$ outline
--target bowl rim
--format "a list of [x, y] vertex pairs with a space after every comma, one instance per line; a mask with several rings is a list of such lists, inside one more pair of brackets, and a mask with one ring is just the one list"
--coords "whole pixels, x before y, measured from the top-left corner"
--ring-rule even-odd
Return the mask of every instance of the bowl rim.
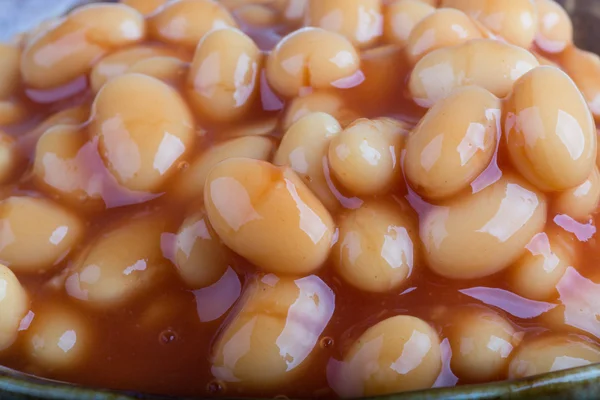
[[[531, 399], [576, 397], [578, 399], [600, 399], [600, 363], [512, 381], [501, 381], [489, 383], [430, 389], [362, 398], [364, 400], [415, 400], [490, 399]], [[25, 399], [98, 400], [148, 400], [191, 399], [197, 400], [212, 398], [208, 396], [186, 397], [178, 397], [141, 393], [132, 391], [101, 389], [42, 378], [0, 366], [0, 399]], [[242, 399], [233, 397], [226, 397], [222, 400]]]

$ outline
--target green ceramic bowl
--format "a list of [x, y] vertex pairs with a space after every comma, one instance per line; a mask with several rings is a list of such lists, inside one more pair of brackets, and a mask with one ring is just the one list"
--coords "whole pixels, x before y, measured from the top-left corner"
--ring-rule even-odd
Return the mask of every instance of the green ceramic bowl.
[[[499, 399], [567, 399], [590, 400], [600, 399], [600, 365], [592, 365], [543, 375], [516, 381], [435, 389], [389, 395], [372, 398], [379, 400], [433, 400], [474, 399], [478, 400]], [[86, 387], [39, 378], [0, 366], [0, 400], [32, 400], [36, 399], [85, 400], [162, 400], [175, 399], [170, 397]], [[572, 16], [575, 33], [575, 40], [578, 46], [600, 54], [600, 0], [558, 0]], [[23, 0], [0, 0], [0, 2], [19, 2]]]

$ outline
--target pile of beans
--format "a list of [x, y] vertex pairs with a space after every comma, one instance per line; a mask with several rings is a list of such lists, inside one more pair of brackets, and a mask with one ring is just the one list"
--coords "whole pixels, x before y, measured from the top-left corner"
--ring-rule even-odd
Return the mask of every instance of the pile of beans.
[[553, 0], [125, 0], [83, 6], [0, 45], [0, 364], [39, 376], [93, 386], [173, 395], [351, 397], [520, 378], [600, 362], [600, 256], [595, 216], [600, 198], [596, 120], [600, 121], [600, 58], [573, 45], [573, 26], [566, 12]]

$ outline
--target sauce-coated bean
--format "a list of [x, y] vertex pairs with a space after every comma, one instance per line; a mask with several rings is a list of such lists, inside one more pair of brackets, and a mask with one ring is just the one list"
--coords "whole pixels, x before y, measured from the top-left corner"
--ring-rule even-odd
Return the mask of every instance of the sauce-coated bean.
[[537, 59], [528, 51], [518, 47], [490, 39], [479, 39], [470, 41], [461, 45], [439, 49], [428, 54], [418, 62], [410, 76], [409, 89], [416, 102], [423, 107], [430, 107], [438, 101], [449, 94], [453, 89], [460, 86], [473, 85], [481, 86], [500, 98], [509, 94], [515, 81], [530, 70], [539, 65]]
[[372, 292], [385, 292], [397, 289], [405, 285], [414, 268], [421, 263], [420, 244], [415, 214], [406, 203], [391, 201], [371, 201], [365, 203], [358, 209], [345, 212], [341, 217], [339, 224], [339, 238], [332, 250], [332, 258], [338, 274], [349, 284], [361, 290]]
[[554, 67], [544, 66], [536, 68], [523, 76], [515, 83], [513, 91], [504, 108], [503, 125], [508, 151], [515, 167], [531, 182], [543, 190], [552, 191], [561, 191], [581, 185], [590, 175], [595, 165], [597, 140], [594, 121], [582, 95], [568, 75]]
[[405, 50], [411, 63], [415, 64], [425, 55], [437, 49], [450, 46], [461, 44], [473, 39], [483, 38], [478, 28], [466, 14], [459, 10], [443, 8], [445, 9], [439, 9], [423, 18], [412, 30], [408, 38]]
[[[424, 245], [428, 265], [435, 272], [445, 277], [455, 279], [468, 279], [489, 276], [506, 268], [518, 259], [534, 235], [543, 231], [546, 221], [547, 206], [545, 196], [522, 179], [505, 173], [499, 180], [474, 194], [468, 193], [457, 196], [439, 206], [432, 206], [420, 217], [420, 235]], [[473, 252], [473, 247], [479, 250]]]
[[76, 215], [47, 199], [31, 197], [10, 197], [0, 202], [0, 260], [14, 271], [21, 273], [34, 273], [48, 270], [58, 264], [78, 243], [84, 232], [84, 224]]
[[325, 176], [324, 165], [327, 161], [328, 150], [331, 140], [340, 133], [341, 127], [336, 119], [326, 113], [312, 113], [300, 119], [287, 130], [273, 159], [274, 165], [289, 165], [331, 212], [339, 207], [339, 203], [329, 187]]
[[225, 160], [218, 164], [209, 172], [204, 193], [205, 206], [212, 226], [227, 246], [265, 271], [287, 274], [304, 275], [316, 270], [325, 262], [329, 254], [334, 232], [334, 224], [331, 216], [323, 205], [290, 167], [276, 167], [263, 161], [240, 158]]
[[178, 162], [192, 145], [194, 141], [194, 121], [187, 105], [177, 91], [157, 79], [142, 74], [126, 74], [110, 80], [96, 96], [92, 109], [93, 118], [90, 128], [93, 136], [98, 138], [99, 150], [106, 166], [120, 183], [131, 190], [152, 191], [158, 190], [168, 177], [176, 170]]
[[358, 54], [351, 42], [342, 35], [319, 28], [307, 27], [296, 31], [283, 38], [268, 56], [266, 66], [267, 79], [275, 91], [286, 97], [292, 97], [297, 96], [302, 88], [325, 89], [334, 87], [342, 80], [350, 78], [358, 72], [360, 64]]
[[474, 86], [459, 88], [433, 106], [408, 137], [406, 144], [406, 154], [404, 162], [404, 170], [407, 180], [416, 191], [423, 196], [432, 199], [439, 199], [452, 196], [468, 187], [488, 166], [492, 160], [501, 134], [500, 124], [501, 120], [501, 101], [485, 89]]
[[148, 18], [148, 26], [149, 34], [154, 38], [167, 43], [187, 47], [193, 49], [208, 32], [214, 29], [237, 26], [233, 18], [226, 9], [219, 2], [211, 0], [175, 0], [167, 3]]
[[338, 370], [328, 371], [328, 380], [341, 397], [356, 397], [382, 395], [406, 391], [430, 388], [435, 381], [442, 367], [440, 340], [435, 330], [423, 320], [407, 315], [402, 315], [389, 318], [376, 324], [365, 331], [350, 348]]
[[384, 19], [383, 38], [386, 42], [401, 45], [406, 45], [409, 36], [414, 27], [424, 18], [435, 11], [435, 8], [419, 0], [396, 0], [385, 8], [384, 15]]
[[190, 69], [187, 82], [187, 92], [189, 100], [197, 113], [210, 119], [218, 121], [232, 121], [245, 116], [254, 104], [258, 94], [258, 82], [262, 59], [262, 54], [252, 39], [239, 30], [232, 28], [214, 30], [205, 35], [197, 47]]
[[29, 299], [26, 291], [20, 283], [18, 279], [8, 267], [0, 264], [0, 314], [2, 317], [0, 320], [0, 351], [7, 349], [14, 343], [17, 338], [20, 322], [29, 309]]
[[341, 34], [348, 38], [353, 44], [359, 48], [367, 47], [373, 44], [382, 34], [383, 27], [382, 6], [382, 0], [309, 0], [306, 15], [306, 25], [318, 27]]

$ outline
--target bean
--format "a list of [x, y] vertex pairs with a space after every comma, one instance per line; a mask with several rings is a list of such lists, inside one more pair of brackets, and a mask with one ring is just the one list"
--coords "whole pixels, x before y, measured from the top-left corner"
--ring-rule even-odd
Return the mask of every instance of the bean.
[[263, 161], [240, 158], [234, 158], [219, 163], [209, 172], [204, 193], [204, 201], [210, 222], [220, 237], [227, 246], [266, 272], [300, 275], [306, 275], [318, 269], [328, 257], [334, 233], [334, 223], [328, 211], [296, 174], [288, 167], [276, 167]]
[[507, 268], [522, 255], [525, 247], [535, 235], [543, 231], [546, 221], [547, 206], [545, 196], [522, 179], [506, 173], [500, 180], [473, 194], [469, 193], [457, 196], [438, 206], [432, 206], [420, 218], [420, 236], [424, 246], [427, 263], [433, 271], [447, 278], [456, 279], [470, 279], [488, 276]]
[[513, 163], [520, 173], [541, 189], [547, 191], [561, 191], [575, 187], [583, 183], [591, 174], [595, 163], [597, 142], [594, 121], [583, 97], [572, 80], [558, 68], [545, 66], [534, 69], [526, 74], [515, 83], [513, 91], [505, 106], [503, 113], [503, 122], [508, 152]]
[[416, 192], [427, 198], [434, 199], [448, 198], [469, 187], [478, 176], [488, 167], [495, 153], [501, 133], [501, 101], [485, 89], [475, 86], [469, 86], [456, 89], [433, 106], [407, 138], [404, 165], [404, 172], [408, 181]]
[[454, 88], [469, 85], [475, 85], [483, 87], [498, 97], [502, 98], [509, 94], [515, 81], [530, 70], [539, 65], [535, 57], [526, 50], [512, 45], [489, 39], [476, 39], [457, 46], [443, 48], [433, 51], [421, 59], [416, 65], [409, 78], [409, 90], [417, 104], [428, 108], [449, 94]]
[[286, 97], [293, 97], [299, 94], [302, 88], [309, 87], [316, 89], [323, 89], [332, 87], [345, 78], [349, 78], [358, 72], [360, 63], [358, 53], [350, 41], [341, 35], [319, 28], [307, 27], [293, 32], [283, 38], [268, 56], [266, 64], [266, 72], [268, 81], [275, 91]]

